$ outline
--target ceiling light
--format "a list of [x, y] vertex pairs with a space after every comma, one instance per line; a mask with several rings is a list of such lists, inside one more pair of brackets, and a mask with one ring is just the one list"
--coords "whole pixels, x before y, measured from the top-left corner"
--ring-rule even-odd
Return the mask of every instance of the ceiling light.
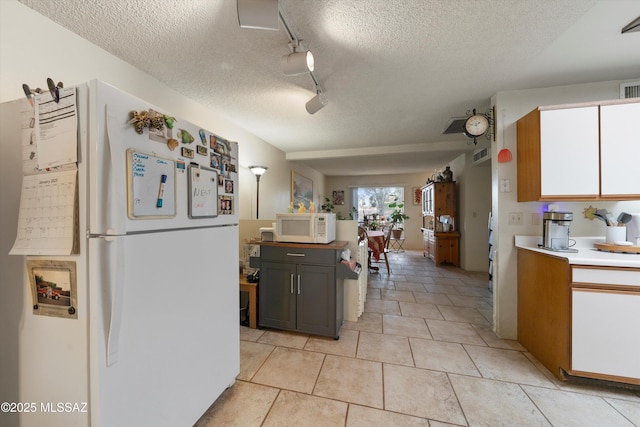
[[237, 6], [238, 20], [241, 28], [275, 30], [279, 30], [279, 19], [278, 0], [237, 0]]
[[304, 51], [302, 52], [295, 52], [283, 56], [281, 60], [281, 65], [283, 73], [288, 76], [307, 73], [314, 71], [314, 59], [311, 51]]
[[309, 114], [314, 114], [328, 104], [328, 100], [326, 96], [322, 91], [318, 89], [317, 91], [317, 95], [307, 102], [305, 106], [306, 109]]

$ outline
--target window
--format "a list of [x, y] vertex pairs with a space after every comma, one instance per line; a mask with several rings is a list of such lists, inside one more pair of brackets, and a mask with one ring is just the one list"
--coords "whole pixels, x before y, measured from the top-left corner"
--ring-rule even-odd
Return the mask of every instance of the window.
[[399, 202], [404, 202], [404, 187], [355, 187], [353, 191], [351, 200], [355, 203], [353, 207], [357, 212], [357, 220], [361, 223], [371, 223], [375, 222], [374, 227], [378, 226], [381, 228], [391, 221], [389, 217], [393, 209], [388, 208], [388, 204], [396, 200]]

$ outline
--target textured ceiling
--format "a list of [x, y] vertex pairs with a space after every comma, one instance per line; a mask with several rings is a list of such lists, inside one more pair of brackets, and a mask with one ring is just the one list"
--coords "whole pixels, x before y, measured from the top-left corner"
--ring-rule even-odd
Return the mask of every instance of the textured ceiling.
[[640, 77], [640, 33], [620, 34], [621, 28], [640, 15], [640, 0], [279, 0], [280, 9], [295, 33], [315, 53], [316, 75], [330, 100], [328, 106], [311, 116], [303, 106], [316, 93], [309, 75], [285, 77], [280, 70], [280, 57], [289, 52], [286, 31], [243, 29], [238, 26], [236, 0], [20, 0], [21, 2], [223, 116], [287, 153], [289, 159], [302, 161], [328, 175], [407, 173], [431, 170], [453, 159], [462, 151], [474, 148], [463, 135], [441, 135], [450, 117], [463, 116], [469, 109], [488, 110], [491, 95], [500, 91]]

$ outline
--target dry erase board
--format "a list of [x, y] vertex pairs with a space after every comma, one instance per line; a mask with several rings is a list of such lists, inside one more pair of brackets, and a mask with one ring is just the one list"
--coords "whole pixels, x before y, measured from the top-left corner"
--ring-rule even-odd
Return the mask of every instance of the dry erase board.
[[128, 216], [132, 219], [155, 218], [170, 218], [176, 215], [175, 161], [163, 158], [129, 149], [127, 153], [127, 180], [128, 184], [127, 193]]
[[189, 189], [188, 213], [190, 218], [205, 218], [216, 217], [218, 214], [218, 207], [217, 203], [218, 195], [218, 175], [216, 170], [202, 167], [195, 165], [189, 165], [188, 170], [188, 191]]

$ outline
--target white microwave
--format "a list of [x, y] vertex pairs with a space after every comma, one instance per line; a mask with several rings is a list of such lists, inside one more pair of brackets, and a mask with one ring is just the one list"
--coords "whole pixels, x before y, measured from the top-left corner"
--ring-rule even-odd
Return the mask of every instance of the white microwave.
[[336, 231], [336, 214], [332, 213], [276, 213], [275, 242], [282, 242], [305, 243], [316, 243], [327, 244], [335, 241]]

